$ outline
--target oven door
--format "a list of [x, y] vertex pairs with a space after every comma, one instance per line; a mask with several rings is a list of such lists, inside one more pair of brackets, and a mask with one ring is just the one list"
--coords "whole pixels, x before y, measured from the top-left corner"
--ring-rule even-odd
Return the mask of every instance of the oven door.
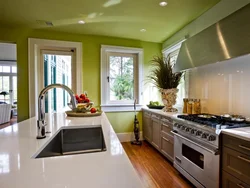
[[177, 132], [173, 132], [174, 136], [174, 164], [181, 173], [188, 179], [198, 187], [216, 188], [219, 187], [219, 155], [214, 151], [203, 146], [198, 143], [188, 139]]

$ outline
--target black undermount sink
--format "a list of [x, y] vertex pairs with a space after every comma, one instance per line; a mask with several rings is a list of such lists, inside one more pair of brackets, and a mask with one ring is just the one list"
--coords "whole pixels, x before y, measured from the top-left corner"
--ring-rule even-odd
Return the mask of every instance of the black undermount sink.
[[106, 151], [106, 147], [105, 143], [101, 126], [100, 127], [68, 128], [64, 128], [59, 131], [45, 147], [35, 158], [38, 158], [51, 157], [69, 155], [86, 153], [99, 152]]

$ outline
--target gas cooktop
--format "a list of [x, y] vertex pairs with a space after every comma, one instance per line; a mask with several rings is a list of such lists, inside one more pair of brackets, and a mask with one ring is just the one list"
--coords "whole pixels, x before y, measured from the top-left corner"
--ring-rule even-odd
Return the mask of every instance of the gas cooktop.
[[250, 122], [248, 121], [243, 120], [241, 121], [235, 121], [231, 120], [231, 118], [215, 115], [209, 114], [194, 114], [190, 115], [179, 115], [176, 117], [186, 120], [200, 124], [208, 126], [215, 129], [226, 129], [235, 128], [246, 127], [250, 126]]

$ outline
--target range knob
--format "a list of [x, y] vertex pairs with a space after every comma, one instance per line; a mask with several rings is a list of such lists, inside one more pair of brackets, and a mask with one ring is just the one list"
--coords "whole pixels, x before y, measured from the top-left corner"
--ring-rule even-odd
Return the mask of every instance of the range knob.
[[191, 130], [191, 134], [196, 134], [196, 131], [198, 130], [192, 129]]
[[203, 132], [198, 130], [196, 133], [196, 136], [201, 136], [202, 133]]
[[178, 123], [176, 123], [175, 122], [174, 127], [177, 127], [178, 125]]
[[186, 127], [185, 131], [188, 132], [189, 132], [191, 128], [187, 127]]
[[186, 126], [183, 125], [181, 129], [184, 130], [186, 129]]
[[179, 130], [182, 126], [183, 125], [177, 124], [177, 128], [179, 128]]
[[208, 133], [204, 133], [200, 136], [205, 139], [207, 138], [209, 134]]
[[217, 138], [213, 135], [209, 135], [208, 140], [209, 141], [215, 141], [216, 139]]

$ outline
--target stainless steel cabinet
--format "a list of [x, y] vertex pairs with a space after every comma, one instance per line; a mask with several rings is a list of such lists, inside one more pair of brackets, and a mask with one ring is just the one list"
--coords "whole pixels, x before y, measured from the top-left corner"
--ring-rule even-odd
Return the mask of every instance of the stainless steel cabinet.
[[166, 157], [172, 162], [173, 162], [174, 148], [174, 143], [173, 134], [170, 132], [173, 128], [173, 122], [171, 118], [166, 116], [157, 114], [157, 113], [144, 110], [143, 111], [143, 133], [144, 139], [148, 141], [150, 143]]

